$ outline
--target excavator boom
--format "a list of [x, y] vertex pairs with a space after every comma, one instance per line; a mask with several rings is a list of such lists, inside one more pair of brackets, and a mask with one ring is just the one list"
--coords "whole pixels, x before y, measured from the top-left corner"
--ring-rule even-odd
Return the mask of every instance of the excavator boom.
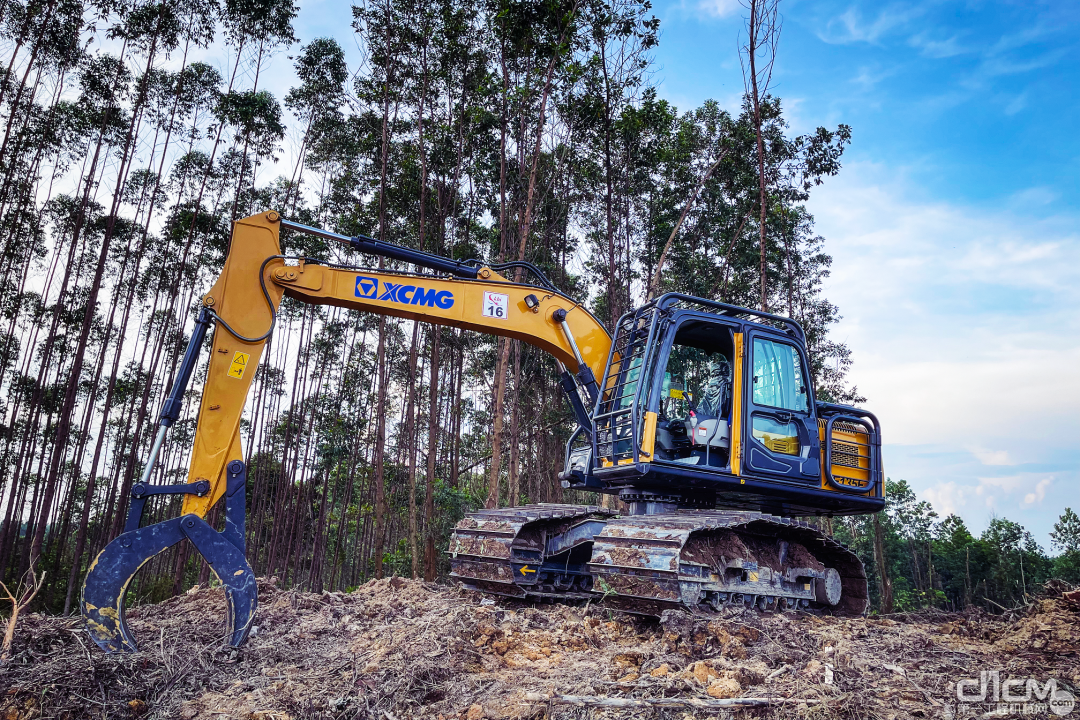
[[[203, 517], [225, 492], [225, 468], [231, 460], [241, 460], [239, 426], [248, 391], [269, 336], [283, 295], [311, 304], [330, 305], [517, 339], [542, 349], [565, 365], [578, 370], [582, 361], [592, 377], [602, 374], [612, 341], [605, 328], [584, 308], [556, 291], [511, 281], [488, 267], [473, 267], [475, 278], [420, 274], [338, 266], [280, 254], [279, 233], [282, 227], [308, 231], [313, 229], [280, 219], [275, 212], [268, 212], [236, 222], [228, 256], [218, 280], [203, 298], [203, 306], [217, 315], [219, 331], [215, 332], [207, 378], [200, 407], [188, 482], [209, 481], [211, 490], [204, 495], [185, 495], [183, 511]], [[414, 262], [434, 257], [383, 243], [381, 249], [390, 248], [410, 252]], [[351, 238], [319, 230], [319, 234], [353, 245]], [[443, 259], [440, 269], [448, 272], [457, 266]], [[554, 319], [560, 309], [568, 330]]]
[[[131, 487], [132, 499], [124, 532], [104, 548], [89, 568], [83, 588], [81, 608], [92, 638], [106, 651], [134, 650], [137, 646], [124, 621], [124, 597], [136, 572], [154, 555], [187, 538], [197, 547], [227, 591], [230, 643], [236, 647], [245, 640], [257, 606], [255, 578], [244, 556], [244, 484], [247, 478], [240, 443], [240, 423], [248, 392], [274, 327], [283, 295], [312, 304], [331, 305], [518, 339], [538, 347], [555, 357], [563, 367], [563, 384], [580, 423], [588, 421], [584, 405], [598, 394], [595, 377], [602, 372], [612, 342], [606, 330], [588, 311], [547, 284], [536, 286], [516, 282], [479, 263], [466, 264], [363, 237], [352, 238], [286, 221], [271, 210], [235, 222], [227, 258], [218, 279], [204, 298], [191, 340], [160, 417], [159, 427], [140, 481]], [[209, 325], [216, 324], [186, 485], [158, 486], [151, 484], [154, 465], [169, 427], [179, 419], [183, 398]], [[434, 270], [434, 275], [345, 266], [282, 254], [279, 237], [283, 228], [320, 235], [357, 249]], [[150, 495], [183, 494], [182, 517], [140, 528], [143, 509]], [[218, 534], [203, 518], [226, 495], [226, 529]]]

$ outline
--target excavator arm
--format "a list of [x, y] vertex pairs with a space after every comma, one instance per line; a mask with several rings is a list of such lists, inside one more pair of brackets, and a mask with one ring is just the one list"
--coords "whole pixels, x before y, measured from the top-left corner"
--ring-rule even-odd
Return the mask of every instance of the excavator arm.
[[[125, 532], [110, 543], [92, 563], [84, 584], [82, 608], [92, 638], [106, 651], [135, 650], [135, 643], [123, 620], [123, 599], [137, 570], [157, 553], [186, 538], [192, 541], [225, 586], [229, 611], [229, 642], [235, 647], [245, 640], [257, 604], [254, 577], [244, 557], [244, 486], [246, 471], [241, 452], [240, 422], [251, 383], [273, 329], [283, 295], [316, 305], [331, 305], [517, 339], [546, 351], [560, 363], [563, 385], [579, 423], [591, 433], [585, 403], [595, 401], [612, 339], [601, 323], [584, 308], [545, 283], [530, 285], [514, 281], [478, 262], [460, 262], [363, 237], [351, 238], [288, 221], [271, 211], [235, 221], [227, 259], [217, 280], [204, 297], [195, 330], [159, 419], [159, 428], [140, 481], [132, 487], [132, 501]], [[179, 418], [184, 394], [210, 324], [216, 325], [186, 485], [151, 486], [152, 469], [169, 427]], [[343, 243], [359, 251], [403, 261], [433, 271], [426, 274], [348, 267], [308, 258], [283, 256], [279, 239], [282, 228], [314, 234]], [[140, 528], [141, 512], [150, 494], [183, 494], [182, 517]], [[226, 496], [226, 530], [218, 534], [202, 519], [222, 496]]]

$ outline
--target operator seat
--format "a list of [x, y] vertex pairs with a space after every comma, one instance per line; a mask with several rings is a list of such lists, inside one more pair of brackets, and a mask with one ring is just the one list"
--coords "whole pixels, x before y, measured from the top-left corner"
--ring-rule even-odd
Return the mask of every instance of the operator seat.
[[732, 386], [732, 370], [731, 365], [726, 356], [721, 353], [709, 357], [707, 368], [707, 377], [703, 392], [703, 397], [699, 409], [699, 413], [712, 418], [725, 417], [726, 409], [731, 398]]
[[726, 356], [719, 352], [709, 357], [706, 368], [707, 375], [702, 392], [702, 399], [695, 413], [688, 422], [688, 434], [694, 446], [704, 446], [706, 451], [706, 461], [712, 465], [712, 459], [708, 457], [709, 448], [729, 448], [729, 426], [726, 416], [726, 411], [732, 395], [732, 368]]

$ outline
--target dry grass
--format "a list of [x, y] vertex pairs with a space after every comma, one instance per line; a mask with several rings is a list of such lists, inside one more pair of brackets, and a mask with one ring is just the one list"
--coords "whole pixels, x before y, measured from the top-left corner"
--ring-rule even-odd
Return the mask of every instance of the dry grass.
[[[481, 718], [690, 717], [830, 718], [905, 718], [983, 715], [988, 708], [955, 708], [955, 682], [995, 668], [1005, 677], [1057, 678], [1067, 687], [1080, 685], [1080, 611], [1059, 597], [1040, 600], [1016, 617], [928, 613], [889, 618], [837, 618], [805, 614], [698, 616], [668, 612], [659, 623], [613, 614], [601, 607], [529, 606], [491, 601], [458, 589], [395, 578], [371, 582], [350, 594], [285, 592], [261, 581], [257, 628], [246, 647], [236, 652], [222, 646], [224, 601], [220, 591], [203, 589], [129, 613], [130, 624], [142, 644], [140, 653], [107, 657], [89, 642], [78, 619], [30, 615], [22, 617], [10, 664], [0, 670], [0, 719], [49, 718], [380, 718]], [[715, 710], [589, 708], [536, 701], [534, 693], [596, 698], [771, 699], [769, 706]]]

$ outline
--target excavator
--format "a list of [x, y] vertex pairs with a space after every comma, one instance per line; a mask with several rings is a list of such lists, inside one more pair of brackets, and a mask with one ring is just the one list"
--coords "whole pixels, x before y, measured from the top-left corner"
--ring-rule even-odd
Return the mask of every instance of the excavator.
[[[808, 519], [874, 513], [884, 506], [879, 422], [866, 410], [817, 400], [812, 384], [805, 332], [794, 319], [677, 293], [665, 294], [623, 315], [611, 332], [581, 303], [565, 296], [533, 264], [451, 259], [363, 236], [349, 237], [284, 219], [272, 210], [235, 221], [224, 268], [202, 301], [192, 336], [160, 414], [159, 425], [140, 479], [132, 485], [125, 530], [101, 551], [87, 571], [80, 606], [91, 638], [108, 653], [137, 649], [124, 617], [124, 601], [136, 572], [154, 555], [187, 539], [203, 557], [226, 592], [228, 645], [239, 647], [249, 634], [257, 607], [256, 580], [245, 556], [245, 467], [239, 430], [245, 401], [284, 296], [306, 303], [336, 306], [520, 340], [551, 354], [577, 427], [567, 442], [561, 486], [617, 497], [624, 512], [596, 505], [539, 504], [474, 511], [458, 523], [450, 538], [451, 577], [469, 589], [528, 602], [593, 600], [630, 613], [655, 616], [675, 607], [708, 613], [738, 606], [768, 612], [792, 610], [858, 614], [867, 611], [867, 579], [859, 558]], [[154, 466], [169, 428], [180, 418], [183, 400], [211, 325], [215, 326], [186, 484], [154, 484]], [[282, 255], [279, 237], [282, 230], [319, 236], [365, 254], [414, 267], [413, 272], [356, 267], [314, 258]], [[142, 526], [145, 504], [153, 496], [182, 494], [181, 516]], [[224, 528], [219, 532], [204, 518], [224, 497]]]

